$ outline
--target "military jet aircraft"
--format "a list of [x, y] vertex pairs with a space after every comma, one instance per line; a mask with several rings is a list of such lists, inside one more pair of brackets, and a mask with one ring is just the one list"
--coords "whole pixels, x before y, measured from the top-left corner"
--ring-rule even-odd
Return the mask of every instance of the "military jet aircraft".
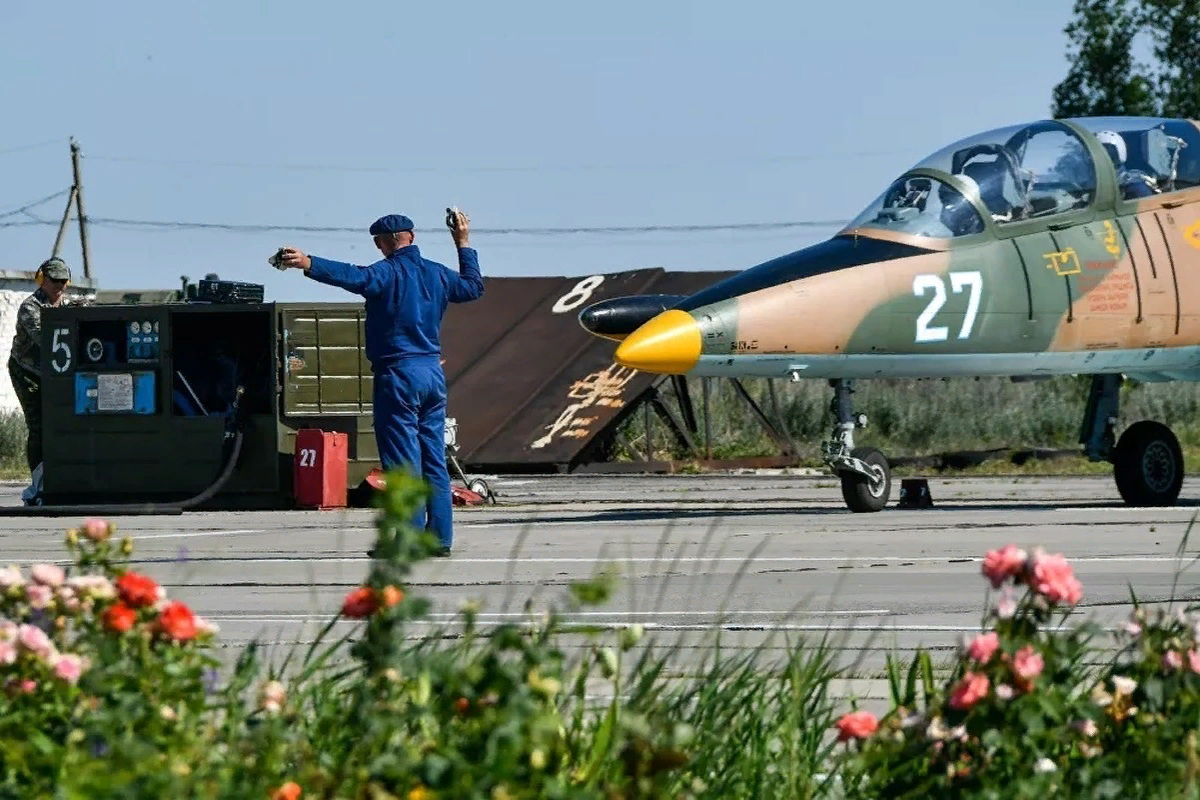
[[1111, 117], [1040, 121], [983, 132], [940, 149], [899, 176], [847, 226], [828, 240], [747, 269], [689, 296], [618, 297], [586, 307], [578, 317], [584, 329], [617, 342], [615, 361], [646, 372], [672, 375], [828, 379], [834, 390], [835, 428], [823, 448], [825, 463], [840, 477], [846, 505], [855, 512], [879, 511], [890, 500], [891, 476], [888, 461], [879, 450], [854, 446], [854, 431], [867, 423], [851, 407], [851, 380], [872, 378], [1091, 375], [1092, 387], [1079, 440], [1088, 458], [1112, 462], [1117, 490], [1128, 505], [1172, 505], [1178, 499], [1185, 469], [1179, 441], [1163, 423], [1140, 420], [1115, 437], [1120, 385], [1127, 378], [1143, 381], [1200, 380], [1200, 122], [1176, 119]]

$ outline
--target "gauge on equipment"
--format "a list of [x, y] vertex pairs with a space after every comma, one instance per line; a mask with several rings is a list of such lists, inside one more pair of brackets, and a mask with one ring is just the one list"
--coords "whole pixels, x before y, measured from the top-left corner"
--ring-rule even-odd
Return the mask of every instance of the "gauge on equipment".
[[86, 345], [86, 353], [91, 362], [96, 362], [100, 361], [104, 354], [104, 350], [103, 343], [97, 338], [90, 338]]

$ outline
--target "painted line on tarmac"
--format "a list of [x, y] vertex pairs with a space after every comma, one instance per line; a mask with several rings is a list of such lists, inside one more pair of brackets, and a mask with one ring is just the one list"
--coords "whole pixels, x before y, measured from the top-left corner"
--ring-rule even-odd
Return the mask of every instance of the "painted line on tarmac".
[[[155, 533], [131, 535], [135, 542], [149, 540], [201, 537], [213, 537], [255, 534], [269, 532], [264, 529], [241, 529], [237, 530], [191, 531], [168, 533]], [[281, 527], [276, 531], [283, 534], [288, 528]]]
[[[921, 556], [913, 557], [891, 556], [868, 557], [805, 556], [743, 557], [730, 556], [714, 557], [695, 556], [681, 558], [669, 557], [517, 557], [488, 558], [452, 557], [446, 562], [429, 560], [425, 563], [449, 566], [457, 564], [571, 564], [576, 563], [599, 564], [647, 563], [668, 565], [685, 564], [738, 563], [758, 564], [771, 563], [902, 563], [946, 563], [951, 564], [980, 563], [985, 559], [974, 556]], [[236, 558], [209, 559], [210, 562], [285, 563], [357, 563], [371, 560], [364, 556], [358, 557], [334, 557], [306, 558], [302, 557]], [[1069, 563], [1111, 562], [1115, 563], [1136, 562], [1156, 563], [1179, 562], [1179, 558], [1175, 556], [1095, 556], [1065, 557]]]
[[[719, 611], [692, 611], [596, 612], [577, 612], [561, 616], [559, 620], [566, 623], [575, 622], [576, 618], [607, 619], [616, 622], [632, 616], [672, 617], [693, 616], [706, 616], [716, 618], [749, 617], [771, 617], [783, 612]], [[204, 615], [205, 619], [233, 622], [282, 621], [327, 620], [330, 613], [304, 612], [297, 611], [244, 615], [232, 614]], [[798, 612], [794, 616], [820, 617], [849, 616], [877, 616], [891, 614], [890, 609], [867, 609], [863, 610], [846, 610]], [[476, 619], [525, 619], [536, 618], [540, 615], [523, 612], [477, 612]], [[462, 615], [456, 612], [437, 612], [426, 615], [429, 619], [422, 624], [430, 624], [434, 621], [460, 619]], [[411, 623], [420, 623], [422, 620], [412, 620]], [[348, 624], [356, 620], [345, 619]]]
[[[979, 625], [898, 624], [886, 623], [862, 624], [848, 623], [821, 623], [723, 622], [718, 625], [715, 619], [713, 624], [693, 623], [644, 622], [640, 623], [645, 630], [676, 631], [703, 631], [718, 628], [725, 630], [806, 631], [874, 632], [936, 633], [979, 633]], [[287, 614], [243, 616], [234, 615], [204, 614], [204, 619], [218, 624], [247, 623], [327, 622], [331, 614]], [[428, 627], [443, 625], [460, 617], [449, 616], [445, 619], [425, 619], [408, 621], [405, 625]], [[611, 619], [594, 619], [585, 621], [592, 625], [624, 626], [629, 624], [628, 620], [615, 617]], [[583, 624], [584, 620], [577, 621], [565, 618], [560, 620], [562, 625]], [[346, 619], [345, 623], [352, 624], [358, 621]], [[661, 616], [668, 617], [673, 616], [668, 612]]]
[[[423, 563], [441, 567], [460, 565], [560, 565], [583, 564], [598, 565], [647, 564], [673, 567], [724, 564], [744, 564], [750, 567], [776, 565], [837, 564], [849, 569], [870, 566], [954, 565], [983, 563], [982, 557], [930, 556], [880, 556], [876, 557], [796, 556], [752, 557], [748, 556], [692, 557], [519, 557], [454, 557], [448, 562], [428, 560]], [[362, 564], [371, 562], [367, 556], [307, 557], [301, 555], [289, 557], [270, 556], [210, 557], [191, 553], [186, 559], [166, 558], [135, 558], [134, 563], [194, 563], [239, 565], [291, 564], [296, 565], [335, 564]], [[1181, 563], [1177, 556], [1114, 556], [1068, 556], [1067, 561], [1072, 564], [1134, 564]], [[5, 558], [0, 555], [0, 562], [18, 565], [44, 563], [72, 564], [70, 559], [38, 557], [28, 558]], [[239, 535], [247, 532], [235, 531], [223, 535]]]

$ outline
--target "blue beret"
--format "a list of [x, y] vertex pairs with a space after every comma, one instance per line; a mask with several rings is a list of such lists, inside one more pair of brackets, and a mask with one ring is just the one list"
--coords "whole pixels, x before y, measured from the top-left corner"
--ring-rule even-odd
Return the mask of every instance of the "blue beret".
[[407, 216], [395, 214], [391, 214], [380, 218], [371, 225], [369, 232], [372, 236], [388, 233], [392, 233], [404, 231], [412, 231], [414, 227], [412, 222]]

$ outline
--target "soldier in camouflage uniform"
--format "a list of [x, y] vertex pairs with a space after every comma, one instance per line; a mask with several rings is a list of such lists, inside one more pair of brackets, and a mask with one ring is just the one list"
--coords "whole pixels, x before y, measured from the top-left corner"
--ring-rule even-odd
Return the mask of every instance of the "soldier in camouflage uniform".
[[22, 302], [18, 310], [15, 330], [8, 367], [10, 378], [24, 414], [28, 431], [26, 451], [28, 465], [31, 473], [42, 460], [41, 394], [41, 308], [59, 306], [64, 303], [64, 293], [71, 276], [67, 264], [60, 258], [54, 257], [44, 262], [38, 269], [43, 279], [38, 289]]

